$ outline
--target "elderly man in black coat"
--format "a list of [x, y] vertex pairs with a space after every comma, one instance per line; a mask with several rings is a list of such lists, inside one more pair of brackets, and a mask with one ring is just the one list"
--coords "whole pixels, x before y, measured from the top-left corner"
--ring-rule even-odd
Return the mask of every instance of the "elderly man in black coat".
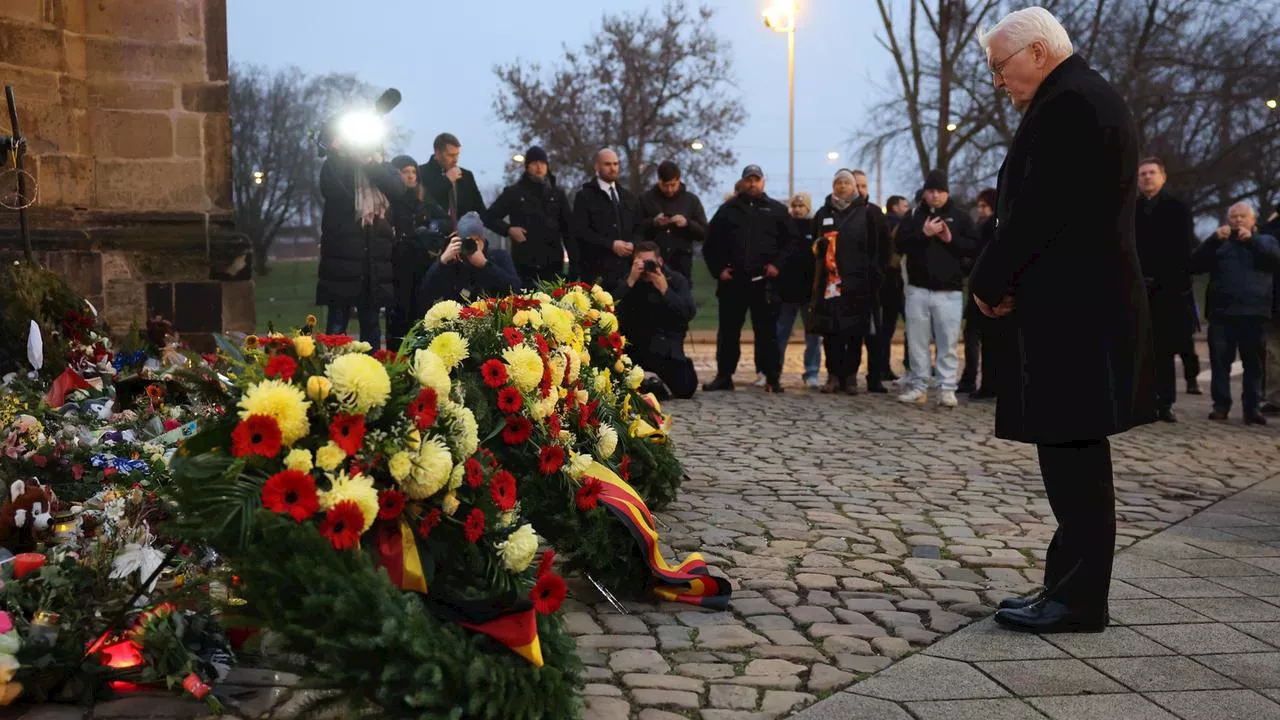
[[[1003, 336], [995, 435], [1037, 445], [1046, 492], [1059, 526], [1047, 552], [1044, 589], [1034, 597], [1005, 600], [995, 618], [1001, 625], [1025, 632], [1100, 632], [1109, 623], [1108, 598], [1115, 533], [1113, 474], [1108, 437], [1155, 420], [1155, 394], [1149, 310], [1134, 240], [1137, 158], [1136, 134], [1130, 112], [1121, 96], [1074, 51], [1066, 30], [1046, 9], [1034, 7], [1011, 13], [981, 37], [996, 87], [1005, 91], [1023, 117], [1000, 173], [994, 237], [980, 256], [971, 275], [971, 290], [980, 309]], [[1082, 187], [1097, 188], [1088, 207], [1063, 201]]]

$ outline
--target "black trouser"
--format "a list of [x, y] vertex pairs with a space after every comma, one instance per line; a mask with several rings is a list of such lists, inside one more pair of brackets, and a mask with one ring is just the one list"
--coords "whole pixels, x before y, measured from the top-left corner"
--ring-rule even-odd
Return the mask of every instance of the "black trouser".
[[[823, 340], [827, 367], [829, 376], [840, 382], [841, 386], [856, 386], [856, 378], [861, 362], [862, 350], [864, 342], [864, 336], [860, 334], [854, 335], [841, 335], [825, 336]], [[869, 364], [871, 355], [869, 350]]]
[[645, 370], [655, 373], [675, 398], [684, 399], [692, 397], [696, 391], [698, 378], [692, 362], [683, 352], [683, 336], [681, 336], [678, 347], [672, 347], [668, 353], [660, 354], [649, 352], [646, 348], [651, 346], [646, 338], [627, 338], [636, 342], [631, 351], [632, 359]]
[[1198, 381], [1198, 377], [1201, 372], [1201, 365], [1196, 350], [1194, 333], [1188, 332], [1183, 335], [1183, 341], [1180, 348], [1177, 352], [1182, 361], [1185, 381], [1188, 386], [1195, 385]]
[[1112, 464], [1109, 441], [1104, 439], [1037, 446], [1040, 466], [1049, 502], [1059, 525], [1048, 548], [1045, 570], [1045, 585], [1048, 598], [1062, 603], [1077, 611], [1100, 612], [1106, 608], [1112, 569], [1116, 527]]
[[720, 282], [718, 292], [717, 377], [730, 378], [736, 370], [741, 354], [741, 335], [746, 316], [750, 314], [754, 335], [754, 348], [757, 367], [769, 381], [776, 383], [780, 374], [777, 329], [778, 304], [772, 297], [766, 281], [735, 280], [728, 282]]
[[988, 358], [986, 343], [983, 338], [984, 326], [983, 322], [985, 318], [978, 309], [971, 293], [965, 305], [963, 334], [964, 356], [964, 365], [959, 384], [960, 388], [966, 389], [975, 388], [981, 370], [984, 386], [991, 387], [987, 376], [989, 367], [985, 362]]
[[[886, 279], [881, 294], [881, 324], [875, 335], [876, 354], [877, 362], [868, 364], [881, 373], [880, 379], [884, 381], [891, 369], [892, 343], [898, 323], [899, 316], [905, 319], [905, 298], [903, 286], [900, 277]], [[909, 366], [906, 353], [904, 348], [904, 365]]]

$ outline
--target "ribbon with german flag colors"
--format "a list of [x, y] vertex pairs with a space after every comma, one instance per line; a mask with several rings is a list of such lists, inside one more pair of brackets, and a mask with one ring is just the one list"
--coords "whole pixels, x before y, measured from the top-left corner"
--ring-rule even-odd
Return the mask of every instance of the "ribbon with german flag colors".
[[653, 517], [643, 500], [632, 487], [611, 470], [598, 462], [593, 462], [583, 475], [599, 480], [603, 486], [598, 500], [626, 526], [639, 545], [653, 575], [655, 594], [666, 600], [683, 602], [719, 609], [726, 608], [731, 598], [732, 588], [728, 579], [713, 576], [700, 553], [690, 553], [683, 562], [673, 567], [663, 557], [658, 543], [659, 537]]

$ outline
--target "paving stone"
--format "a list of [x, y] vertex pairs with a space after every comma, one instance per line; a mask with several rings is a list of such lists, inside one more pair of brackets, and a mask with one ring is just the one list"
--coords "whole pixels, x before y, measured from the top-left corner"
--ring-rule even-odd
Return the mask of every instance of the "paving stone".
[[858, 674], [871, 674], [877, 672], [890, 665], [893, 661], [890, 657], [882, 656], [872, 656], [845, 654], [841, 654], [834, 657], [837, 666], [841, 669]]
[[897, 627], [893, 629], [895, 635], [913, 644], [922, 646], [932, 644], [939, 636], [939, 634], [918, 627], [907, 625]]
[[656, 639], [650, 636], [632, 635], [585, 635], [576, 639], [580, 653], [585, 649], [655, 648], [657, 644]]
[[1241, 592], [1212, 581], [1195, 577], [1188, 578], [1142, 578], [1129, 580], [1130, 584], [1158, 596], [1171, 599], [1186, 598], [1207, 598], [1241, 596]]
[[1206, 578], [1215, 577], [1254, 576], [1258, 575], [1258, 566], [1255, 561], [1247, 560], [1243, 561], [1229, 558], [1207, 558], [1203, 559], [1168, 559], [1163, 562], [1192, 576]]
[[630, 705], [626, 700], [596, 696], [585, 697], [585, 707], [584, 720], [630, 720]]
[[676, 675], [633, 673], [629, 673], [622, 676], [623, 684], [630, 688], [644, 688], [678, 690], [699, 693], [704, 690], [705, 684], [702, 680]]
[[1010, 699], [1001, 700], [954, 700], [906, 703], [906, 706], [918, 720], [1043, 720], [1043, 716], [1022, 700]]
[[913, 655], [856, 685], [858, 693], [883, 699], [905, 702], [920, 700], [945, 700], [1007, 697], [1008, 693], [970, 665], [960, 662], [921, 655]]
[[835, 617], [828, 608], [808, 605], [793, 607], [787, 610], [788, 614], [794, 621], [802, 626], [806, 626], [815, 623], [821, 622], [828, 623], [835, 622]]
[[767, 600], [759, 598], [753, 599], [734, 599], [732, 602], [732, 607], [735, 612], [745, 616], [750, 616], [780, 614], [783, 610]]
[[951, 632], [969, 624], [972, 620], [967, 616], [955, 613], [940, 610], [936, 610], [929, 613], [928, 626], [936, 632], [945, 634]]
[[641, 711], [639, 715], [639, 720], [687, 720], [686, 716], [674, 713], [650, 708], [648, 708]]
[[607, 684], [593, 683], [589, 683], [584, 686], [583, 694], [587, 696], [622, 697], [622, 690], [615, 686]]
[[774, 716], [768, 714], [744, 711], [715, 709], [702, 709], [700, 713], [701, 720], [774, 720]]
[[1233, 597], [1227, 598], [1217, 597], [1215, 598], [1191, 598], [1179, 600], [1180, 604], [1209, 618], [1222, 622], [1249, 622], [1280, 621], [1280, 607], [1259, 599], [1247, 597]]
[[806, 705], [817, 699], [813, 694], [790, 691], [766, 690], [760, 708], [764, 713], [777, 714], [785, 713], [795, 708]]
[[[825, 652], [834, 655], [842, 653], [848, 653], [866, 655], [874, 654], [871, 644], [865, 640], [846, 636], [829, 636], [823, 640], [822, 647]], [[883, 638], [887, 641], [892, 638]]]
[[710, 706], [718, 708], [741, 709], [754, 710], [758, 702], [758, 691], [754, 688], [735, 685], [711, 685], [709, 693]]
[[1114, 720], [1119, 717], [1128, 720], [1179, 720], [1140, 695], [1130, 693], [1092, 696], [1033, 697], [1026, 700], [1052, 720]]
[[699, 628], [696, 641], [698, 646], [710, 649], [722, 649], [754, 646], [768, 643], [766, 639], [742, 626], [738, 625], [716, 625]]
[[1249, 690], [1230, 690], [1232, 691], [1148, 693], [1148, 697], [1184, 720], [1251, 720], [1280, 717], [1280, 705], [1260, 694]]
[[609, 660], [609, 666], [614, 672], [624, 673], [641, 671], [652, 673], [664, 673], [669, 671], [669, 666], [665, 659], [657, 651], [648, 649], [622, 649], [611, 653]]
[[1162, 691], [1203, 690], [1230, 688], [1237, 687], [1235, 682], [1210, 670], [1188, 658], [1179, 656], [1092, 659], [1087, 662], [1132, 690], [1145, 693]]
[[681, 675], [709, 679], [732, 677], [735, 673], [732, 665], [717, 663], [686, 663], [676, 666], [675, 671]]
[[637, 689], [632, 691], [631, 696], [636, 703], [645, 706], [696, 708], [700, 706], [699, 697], [696, 693], [683, 691], [650, 689]]
[[564, 619], [567, 632], [573, 635], [600, 635], [604, 632], [600, 625], [596, 623], [590, 614], [586, 612], [564, 612]]
[[806, 685], [810, 691], [819, 692], [842, 688], [853, 682], [855, 678], [854, 674], [848, 673], [826, 664], [817, 664], [812, 667]]
[[[913, 720], [905, 710], [892, 702], [850, 693], [839, 693], [791, 716], [789, 720], [850, 720], [856, 718], [863, 718], [879, 720]], [[713, 720], [706, 717], [704, 712], [704, 720]]]
[[889, 600], [878, 598], [846, 598], [844, 602], [847, 609], [855, 612], [864, 613], [871, 613], [877, 611], [895, 611], [894, 605]]
[[759, 646], [753, 650], [753, 654], [762, 658], [772, 658], [794, 660], [809, 663], [821, 661], [826, 659], [822, 652], [811, 646], [805, 640], [806, 645], [787, 645]]
[[26, 711], [21, 716], [17, 716], [18, 720], [84, 720], [89, 712], [87, 708], [77, 706], [59, 705], [41, 705]]
[[1271, 645], [1276, 648], [1280, 649], [1280, 622], [1259, 622], [1255, 623], [1232, 623], [1232, 627], [1240, 630]]
[[894, 659], [904, 656], [910, 652], [910, 648], [909, 641], [900, 638], [880, 637], [872, 640], [871, 645], [878, 653]]
[[703, 612], [685, 611], [677, 614], [678, 620], [683, 624], [692, 627], [701, 627], [717, 625], [735, 625], [739, 623], [736, 617], [730, 612]]
[[1225, 654], [1199, 655], [1194, 656], [1195, 660], [1246, 687], [1257, 689], [1280, 688], [1280, 652], [1247, 653], [1241, 652]]
[[1045, 635], [1044, 639], [1077, 658], [1135, 657], [1144, 656], [1171, 655], [1173, 651], [1130, 628], [1122, 627], [1111, 627], [1101, 633], [1069, 633]]
[[923, 651], [927, 655], [970, 662], [1008, 660], [1035, 660], [1067, 657], [1065, 653], [1037, 636], [1012, 633], [1000, 628], [992, 621], [987, 620], [972, 625], [961, 634], [953, 635], [938, 642]]
[[1242, 632], [1226, 625], [1213, 623], [1137, 626], [1132, 629], [1181, 654], [1196, 654], [1242, 652], [1264, 652], [1272, 649], [1264, 643], [1254, 639]]
[[1131, 625], [1192, 623], [1201, 622], [1210, 622], [1210, 618], [1172, 601], [1163, 599], [1113, 601], [1109, 602], [1110, 617], [1113, 623]]
[[837, 589], [841, 586], [838, 580], [830, 575], [807, 573], [800, 573], [795, 576], [795, 583], [802, 588], [809, 589]]
[[979, 662], [976, 666], [1018, 696], [1095, 694], [1122, 692], [1126, 689], [1082, 661], [1073, 659], [1048, 659], [1033, 662], [1013, 661]]
[[907, 612], [878, 610], [872, 613], [872, 617], [877, 624], [892, 628], [907, 626], [922, 627], [922, 622], [920, 616]]

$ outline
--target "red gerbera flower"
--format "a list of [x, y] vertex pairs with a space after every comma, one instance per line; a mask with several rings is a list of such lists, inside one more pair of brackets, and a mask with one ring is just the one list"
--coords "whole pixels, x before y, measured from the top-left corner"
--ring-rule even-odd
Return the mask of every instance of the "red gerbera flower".
[[545, 358], [543, 359], [543, 374], [539, 384], [539, 390], [542, 397], [550, 397], [552, 378], [550, 367]]
[[545, 359], [549, 353], [549, 346], [545, 337], [540, 332], [534, 336], [535, 340], [535, 343], [540, 355]]
[[440, 508], [433, 508], [422, 520], [417, 531], [419, 537], [426, 539], [430, 534], [432, 530], [440, 524], [442, 516]]
[[603, 484], [599, 479], [587, 476], [583, 485], [576, 491], [576, 502], [578, 509], [585, 512], [594, 509], [598, 506], [598, 501], [603, 489]]
[[317, 333], [314, 337], [316, 341], [330, 348], [342, 347], [354, 341], [352, 337], [346, 334], [333, 334], [333, 335]]
[[477, 451], [477, 455], [492, 469], [498, 469], [498, 464], [496, 456], [488, 448], [482, 447]]
[[551, 571], [555, 555], [554, 549], [548, 549], [543, 552], [535, 577], [540, 578]]
[[281, 450], [282, 435], [277, 422], [273, 417], [262, 415], [251, 415], [237, 425], [232, 434], [233, 445], [232, 452], [235, 457], [258, 455], [269, 458], [275, 457]]
[[438, 413], [437, 402], [437, 392], [431, 388], [423, 388], [415, 399], [408, 404], [407, 414], [415, 420], [416, 425], [419, 430], [424, 430], [434, 424]]
[[327, 512], [320, 529], [322, 534], [329, 539], [335, 549], [344, 550], [352, 548], [358, 545], [361, 532], [363, 528], [364, 518], [359, 506], [353, 501], [343, 501], [338, 503]]
[[623, 337], [617, 332], [612, 332], [608, 337], [610, 347], [617, 351], [621, 350], [623, 346]]
[[464, 530], [465, 536], [470, 543], [476, 543], [484, 533], [485, 523], [485, 516], [483, 510], [474, 507], [468, 516], [464, 526]]
[[630, 477], [629, 468], [631, 461], [629, 454], [624, 454], [621, 461], [619, 471], [621, 476], [624, 481], [629, 481]]
[[563, 286], [558, 288], [553, 291], [552, 296], [557, 299], [564, 297], [568, 293], [568, 289]]
[[295, 470], [285, 470], [270, 477], [263, 486], [262, 493], [263, 507], [272, 512], [291, 515], [296, 522], [302, 522], [315, 514], [319, 506], [318, 496], [314, 479], [311, 475]]
[[567, 587], [563, 579], [558, 575], [549, 572], [539, 578], [530, 592], [530, 598], [537, 613], [544, 615], [548, 615], [557, 611], [560, 607], [567, 594]]
[[[562, 429], [562, 423], [560, 417], [557, 415], [552, 415], [548, 422], [549, 430], [552, 437], [557, 437], [560, 433]], [[577, 396], [571, 394], [571, 396]]]
[[373, 358], [384, 364], [388, 364], [395, 360], [397, 353], [389, 349], [380, 349], [372, 354]]
[[364, 416], [339, 413], [335, 417], [330, 427], [330, 439], [349, 455], [355, 455], [362, 447], [365, 434], [365, 427]]
[[405, 508], [405, 494], [396, 490], [386, 490], [379, 493], [379, 510], [378, 517], [383, 520], [392, 520], [398, 518]]
[[491, 495], [496, 505], [504, 512], [513, 509], [516, 503], [516, 481], [514, 476], [506, 470], [496, 472], [491, 479], [490, 486]]
[[506, 414], [510, 414], [518, 412], [523, 408], [523, 399], [518, 389], [512, 386], [507, 386], [498, 391], [497, 406], [500, 411]]
[[543, 447], [540, 452], [539, 459], [539, 469], [542, 474], [549, 475], [556, 473], [563, 467], [565, 456], [564, 450], [558, 446], [553, 445]]
[[502, 332], [505, 340], [511, 348], [524, 342], [524, 337], [523, 333], [514, 327], [505, 327]]
[[465, 470], [465, 479], [469, 486], [473, 488], [478, 488], [483, 484], [484, 480], [483, 469], [480, 463], [476, 458], [472, 457], [467, 459], [464, 464]]
[[531, 435], [532, 431], [532, 424], [528, 419], [522, 416], [514, 415], [508, 415], [505, 422], [505, 426], [502, 432], [502, 439], [507, 445], [514, 446], [520, 445], [527, 441]]
[[297, 364], [294, 359], [286, 355], [274, 355], [268, 362], [265, 369], [265, 376], [272, 378], [276, 378], [288, 381], [292, 379], [297, 369]]
[[501, 361], [495, 358], [487, 361], [482, 365], [481, 370], [484, 381], [490, 388], [498, 389], [507, 383], [508, 377], [506, 365]]

